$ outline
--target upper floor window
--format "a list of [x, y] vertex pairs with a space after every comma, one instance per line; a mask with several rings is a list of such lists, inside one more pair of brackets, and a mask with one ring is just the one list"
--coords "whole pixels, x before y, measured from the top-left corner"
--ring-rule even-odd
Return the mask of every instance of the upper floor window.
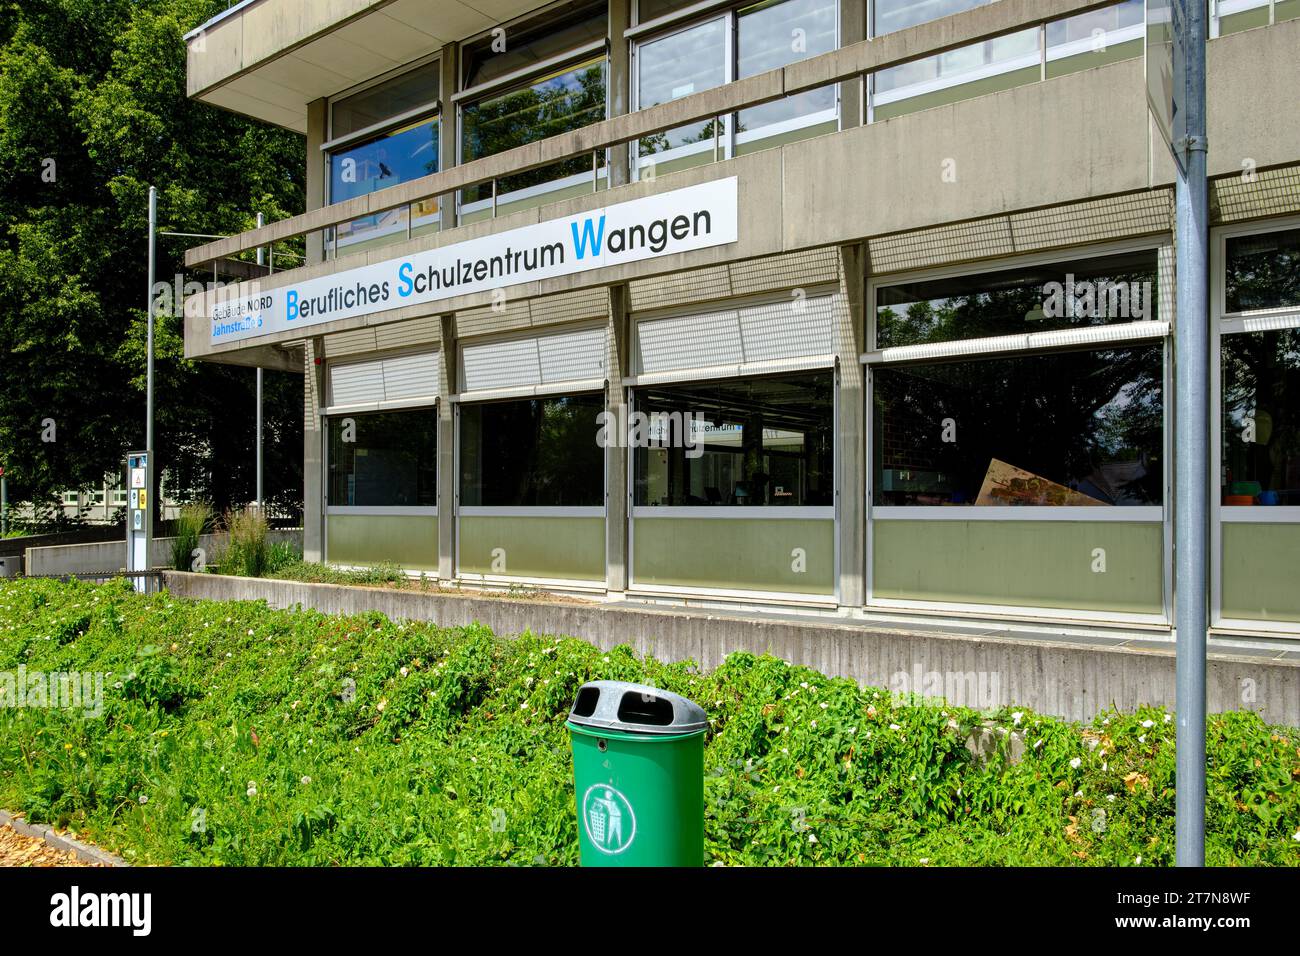
[[[340, 202], [438, 172], [439, 166], [439, 64], [435, 60], [332, 102], [330, 112], [330, 142], [327, 146], [330, 203]], [[410, 206], [362, 217], [338, 227], [331, 243], [336, 254], [437, 229], [438, 219], [437, 200], [429, 199]]]
[[[457, 97], [460, 121], [460, 162], [468, 162], [599, 122], [607, 116], [605, 39], [607, 12], [605, 4], [568, 4], [550, 11], [542, 21], [490, 34], [466, 46], [463, 56], [466, 88]], [[506, 177], [493, 184], [487, 183], [461, 191], [460, 221], [467, 222], [494, 215], [518, 210], [563, 198], [570, 193], [589, 192], [605, 178], [603, 155], [594, 174], [590, 157], [580, 157]]]
[[1230, 237], [1226, 241], [1225, 274], [1225, 312], [1234, 313], [1267, 309], [1300, 307], [1300, 228], [1251, 235]]
[[[838, 46], [838, 0], [767, 0], [683, 24], [675, 24], [637, 44], [635, 51], [635, 108], [644, 109], [833, 50]], [[838, 129], [837, 88], [832, 85], [726, 116], [713, 118], [642, 138], [638, 144], [638, 170], [671, 171]], [[642, 0], [639, 13], [642, 23], [671, 11], [672, 3], [649, 4]]]

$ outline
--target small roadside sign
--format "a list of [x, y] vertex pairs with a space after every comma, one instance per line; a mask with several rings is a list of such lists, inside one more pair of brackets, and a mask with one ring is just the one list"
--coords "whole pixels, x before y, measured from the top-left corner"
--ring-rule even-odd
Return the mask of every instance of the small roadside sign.
[[1185, 173], [1184, 142], [1186, 135], [1183, 101], [1185, 50], [1186, 37], [1179, 0], [1146, 0], [1145, 74], [1147, 101], [1159, 131], [1181, 172]]

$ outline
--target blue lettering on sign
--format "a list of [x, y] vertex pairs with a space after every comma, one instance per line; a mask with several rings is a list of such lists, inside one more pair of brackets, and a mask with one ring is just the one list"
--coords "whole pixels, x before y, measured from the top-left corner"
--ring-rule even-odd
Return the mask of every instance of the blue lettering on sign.
[[290, 289], [287, 293], [286, 297], [287, 321], [292, 322], [298, 318], [298, 291]]
[[600, 256], [606, 217], [602, 214], [600, 218], [598, 231], [593, 228], [593, 222], [590, 218], [583, 220], [581, 237], [577, 222], [570, 224], [577, 259], [581, 260], [585, 258], [589, 243], [593, 257]]
[[407, 297], [411, 295], [414, 288], [413, 281], [411, 277], [412, 269], [412, 264], [409, 262], [403, 262], [398, 270], [399, 280], [400, 278], [398, 290], [400, 296]]

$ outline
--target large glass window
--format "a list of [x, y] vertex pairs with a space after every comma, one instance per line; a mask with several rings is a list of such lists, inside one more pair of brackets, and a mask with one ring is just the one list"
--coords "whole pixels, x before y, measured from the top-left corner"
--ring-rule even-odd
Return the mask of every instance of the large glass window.
[[[830, 52], [837, 48], [838, 26], [838, 0], [769, 0], [740, 10], [737, 19], [737, 77], [741, 79], [784, 66], [797, 60]], [[736, 149], [738, 153], [817, 133], [832, 132], [837, 128], [836, 87], [828, 86], [742, 111], [736, 116]]]
[[1153, 249], [1136, 252], [1063, 261], [994, 272], [915, 281], [876, 289], [876, 348], [882, 348], [1026, 333], [1158, 318], [1157, 254]]
[[[644, 109], [836, 49], [838, 33], [838, 0], [766, 0], [685, 26], [640, 42], [636, 49], [637, 109]], [[656, 174], [832, 131], [839, 126], [835, 85], [744, 110], [734, 116], [717, 117], [642, 138], [638, 145], [638, 170], [654, 167]]]
[[[332, 103], [330, 137], [337, 141], [374, 127], [374, 135], [348, 141], [328, 153], [329, 203], [338, 203], [435, 173], [439, 168], [439, 122], [436, 105], [440, 85], [437, 61], [403, 73], [392, 79]], [[412, 235], [437, 230], [439, 209], [436, 199], [431, 198], [405, 207], [365, 216], [337, 227], [330, 241], [335, 254], [359, 251], [367, 246], [405, 239], [409, 231]], [[382, 129], [389, 120], [397, 125]]]
[[598, 417], [604, 409], [604, 398], [600, 393], [462, 405], [460, 409], [460, 505], [465, 506], [556, 506], [579, 507], [604, 506], [604, 451], [597, 440], [600, 429]]
[[1300, 307], [1300, 228], [1253, 235], [1228, 238], [1226, 246], [1225, 281], [1225, 312], [1230, 313], [1267, 309]]
[[876, 505], [1159, 505], [1163, 500], [1162, 453], [1163, 400], [1162, 345], [1146, 344], [1086, 351], [979, 359], [937, 364], [888, 366], [874, 368], [873, 500]]
[[[606, 118], [606, 59], [602, 56], [571, 68], [566, 68], [537, 79], [526, 85], [464, 106], [461, 113], [462, 161], [467, 162], [598, 122]], [[551, 194], [566, 187], [588, 192], [593, 188], [591, 157], [583, 156], [500, 179], [497, 184], [498, 208], [545, 194], [549, 202], [559, 198]], [[464, 222], [491, 213], [492, 186], [490, 182], [463, 191], [461, 215]], [[603, 177], [603, 155], [597, 159]]]
[[634, 443], [634, 504], [641, 506], [829, 506], [833, 504], [833, 463], [834, 401], [831, 371], [757, 378], [721, 380], [707, 383], [648, 387], [635, 392], [635, 412], [645, 416], [644, 440]]
[[[490, 84], [479, 97], [474, 94], [460, 106], [460, 162], [467, 162], [599, 122], [606, 117], [606, 58], [603, 52], [582, 57], [576, 51], [606, 37], [607, 6], [573, 4], [553, 11], [544, 20], [488, 36], [467, 46], [464, 54], [466, 90]], [[498, 180], [496, 187], [498, 214], [504, 206], [519, 209], [562, 198], [566, 191], [589, 192], [593, 189], [592, 157], [586, 155]], [[465, 222], [491, 217], [493, 187], [489, 182], [462, 192], [460, 218]], [[571, 52], [579, 60], [520, 78], [515, 83], [505, 79]], [[604, 159], [599, 156], [597, 176], [604, 178]]]
[[872, 36], [879, 36], [932, 20], [947, 16], [990, 3], [995, 0], [874, 0], [872, 7]]
[[1226, 505], [1300, 505], [1300, 328], [1224, 335], [1221, 345], [1223, 403], [1221, 498]]
[[328, 421], [328, 463], [327, 504], [331, 506], [431, 507], [437, 505], [436, 458], [438, 417], [435, 408], [331, 417]]
[[1050, 78], [1120, 60], [1144, 55], [1145, 15], [1144, 0], [1127, 0], [1119, 4], [1046, 24], [1046, 76]]

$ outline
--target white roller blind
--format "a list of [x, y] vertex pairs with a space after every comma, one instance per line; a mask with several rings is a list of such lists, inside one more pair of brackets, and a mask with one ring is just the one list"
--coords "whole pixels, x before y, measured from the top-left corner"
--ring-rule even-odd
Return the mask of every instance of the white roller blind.
[[800, 297], [715, 311], [642, 320], [637, 325], [636, 375], [656, 378], [688, 376], [692, 369], [709, 369], [711, 374], [739, 375], [776, 365], [797, 365], [803, 359], [814, 365], [823, 360], [829, 362], [834, 353], [835, 294], [819, 296]]
[[604, 325], [548, 334], [462, 345], [461, 382], [463, 392], [513, 392], [524, 394], [541, 390], [555, 391], [568, 384], [588, 385], [604, 380], [607, 339]]
[[439, 352], [429, 351], [340, 364], [331, 364], [329, 368], [329, 405], [333, 407], [427, 404], [437, 398], [439, 390]]

